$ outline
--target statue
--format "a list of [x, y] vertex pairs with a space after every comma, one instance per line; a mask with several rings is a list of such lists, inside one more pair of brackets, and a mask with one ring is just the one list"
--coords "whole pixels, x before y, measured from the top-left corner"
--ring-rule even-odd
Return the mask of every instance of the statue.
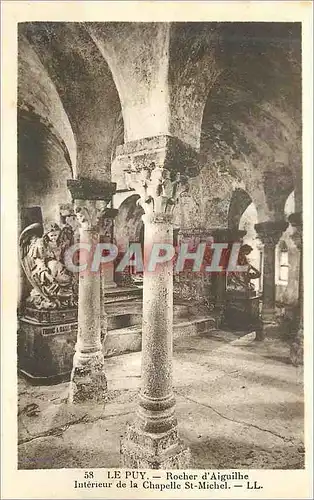
[[57, 223], [50, 223], [42, 237], [38, 237], [38, 231], [42, 229], [40, 223], [35, 223], [25, 228], [21, 234], [19, 239], [20, 255], [21, 264], [29, 281], [33, 288], [29, 296], [26, 300], [26, 304], [37, 309], [55, 309], [60, 308], [73, 307], [77, 305], [77, 298], [78, 288], [77, 277], [67, 269], [64, 263], [64, 255], [67, 249], [73, 244], [74, 236], [73, 230], [68, 223], [61, 229]]
[[243, 244], [240, 249], [238, 260], [238, 265], [244, 266], [248, 266], [246, 272], [238, 273], [227, 273], [227, 286], [228, 290], [246, 292], [252, 295], [255, 290], [255, 286], [251, 283], [251, 280], [260, 278], [261, 274], [260, 271], [250, 264], [247, 258], [248, 255], [252, 252], [253, 248], [247, 244]]
[[226, 277], [227, 279], [226, 304], [223, 321], [228, 326], [233, 329], [237, 329], [243, 331], [251, 331], [255, 328], [256, 332], [261, 328], [260, 314], [260, 295], [256, 290], [251, 280], [258, 279], [261, 275], [260, 271], [253, 266], [248, 260], [248, 256], [254, 249], [249, 245], [243, 244], [240, 249], [238, 259], [238, 265], [247, 266], [246, 272], [228, 272]]

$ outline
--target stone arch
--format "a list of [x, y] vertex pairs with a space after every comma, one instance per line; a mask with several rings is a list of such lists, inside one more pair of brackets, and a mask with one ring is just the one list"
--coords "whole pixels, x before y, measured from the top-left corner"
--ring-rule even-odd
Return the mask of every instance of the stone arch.
[[230, 202], [229, 206], [228, 217], [228, 228], [233, 229], [239, 229], [240, 220], [243, 214], [248, 207], [252, 202], [250, 195], [244, 190], [240, 188], [238, 188], [233, 191]]
[[[283, 201], [294, 186], [291, 171], [299, 160], [301, 116], [300, 112], [301, 80], [300, 64], [301, 56], [301, 44], [300, 27], [287, 23], [274, 23], [272, 27], [259, 23], [254, 23], [254, 27], [241, 23], [220, 23], [221, 43], [220, 63], [221, 73], [209, 92], [203, 115], [201, 145], [201, 155], [209, 176], [212, 195], [221, 200], [230, 198], [230, 193], [234, 186], [244, 189], [255, 203], [260, 222], [282, 218]], [[272, 195], [278, 191], [280, 196]], [[294, 84], [292, 92], [291, 80]]]
[[[17, 117], [18, 133], [18, 163], [17, 167], [18, 185], [18, 228], [19, 234], [28, 225], [35, 222], [46, 225], [50, 222], [60, 222], [60, 206], [71, 201], [70, 193], [67, 188], [66, 180], [73, 177], [75, 171], [73, 167], [68, 149], [58, 130], [45, 118], [29, 110], [19, 108]], [[18, 267], [19, 281], [19, 301], [23, 301], [28, 295], [31, 290], [30, 285], [22, 269]]]
[[49, 127], [64, 149], [66, 148], [70, 159], [72, 171], [74, 176], [76, 175], [76, 167], [77, 153], [76, 142], [72, 128], [68, 117], [56, 88], [43, 64], [25, 36], [19, 31], [18, 42], [18, 119], [26, 114], [36, 115], [39, 120], [47, 127]]
[[274, 216], [275, 219], [283, 220], [286, 201], [288, 196], [294, 189], [294, 181], [292, 172], [286, 165], [274, 163], [276, 164], [270, 169], [265, 169], [263, 176], [263, 185], [268, 207], [270, 211]]
[[70, 202], [71, 198], [66, 184], [66, 180], [73, 177], [73, 167], [65, 144], [52, 126], [36, 114], [23, 111], [18, 112], [18, 193], [19, 207], [24, 210], [36, 206], [40, 206], [44, 224], [50, 221], [59, 222], [59, 205]]
[[157, 136], [169, 133], [165, 117], [168, 112], [168, 86], [167, 81], [169, 42], [169, 23], [119, 22], [92, 22], [84, 24], [86, 29], [101, 53], [110, 66], [122, 105], [122, 111], [125, 125], [124, 130], [125, 142], [141, 139], [146, 136]]
[[94, 42], [87, 30], [84, 23], [68, 22], [39, 22], [37, 23], [24, 23], [20, 26], [20, 30], [40, 59], [61, 98], [65, 110], [68, 116], [76, 139], [77, 151], [77, 176], [96, 180], [111, 181], [111, 172], [112, 150], [124, 141], [119, 131], [121, 127], [121, 107], [119, 95], [108, 63]]
[[[276, 293], [276, 300], [280, 303], [290, 306], [294, 306], [297, 302], [299, 294], [299, 269], [300, 259], [299, 252], [291, 236], [293, 234], [294, 230], [290, 224], [289, 224], [286, 230], [283, 232], [276, 248], [276, 266], [275, 271]], [[283, 202], [282, 218], [288, 220], [289, 216], [296, 211], [296, 190], [291, 191]]]
[[285, 218], [288, 219], [289, 215], [290, 215], [296, 211], [295, 208], [295, 191], [293, 190], [288, 196], [285, 202], [284, 209]]
[[[276, 292], [276, 296], [279, 302], [291, 301], [289, 300], [297, 295], [298, 289], [296, 285], [299, 279], [298, 268], [298, 251], [291, 237], [293, 230], [290, 224], [281, 236], [276, 248], [276, 264], [275, 279], [277, 288]], [[287, 220], [290, 215], [295, 212], [295, 192], [293, 189], [287, 197], [284, 204], [283, 213], [282, 217]]]
[[239, 220], [238, 229], [247, 231], [243, 238], [243, 243], [248, 245], [252, 247], [252, 251], [249, 255], [249, 260], [252, 265], [261, 272], [261, 277], [257, 280], [253, 280], [252, 283], [256, 291], [261, 291], [262, 287], [263, 259], [263, 248], [255, 229], [255, 224], [259, 223], [258, 212], [254, 202], [250, 202], [242, 212]]
[[139, 197], [138, 195], [131, 192], [121, 203], [119, 207], [119, 212], [115, 219], [115, 224], [114, 237], [119, 250], [124, 251], [130, 242], [141, 242], [141, 237], [143, 238], [142, 230], [143, 226], [142, 216], [144, 212], [143, 208], [137, 204]]
[[66, 143], [60, 133], [53, 123], [52, 123], [46, 118], [41, 115], [39, 115], [31, 105], [24, 105], [22, 106], [18, 106], [17, 117], [18, 127], [19, 129], [19, 123], [22, 121], [30, 123], [34, 123], [36, 122], [40, 123], [48, 130], [49, 130], [59, 144], [63, 151], [65, 159], [69, 166], [71, 170], [71, 178], [76, 178], [76, 160], [73, 165], [72, 160], [73, 157], [70, 153]]

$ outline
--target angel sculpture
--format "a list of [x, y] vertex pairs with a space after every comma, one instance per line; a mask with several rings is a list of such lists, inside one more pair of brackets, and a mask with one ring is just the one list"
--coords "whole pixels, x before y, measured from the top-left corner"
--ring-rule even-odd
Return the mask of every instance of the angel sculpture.
[[20, 258], [22, 266], [29, 281], [33, 288], [26, 302], [30, 306], [39, 309], [52, 309], [66, 307], [72, 307], [77, 305], [77, 288], [78, 288], [76, 276], [67, 269], [64, 263], [64, 256], [66, 251], [73, 243], [73, 230], [69, 225], [65, 225], [62, 229], [55, 223], [50, 224], [42, 237], [38, 237], [38, 232], [41, 228], [40, 223], [35, 223], [24, 229], [19, 238]]

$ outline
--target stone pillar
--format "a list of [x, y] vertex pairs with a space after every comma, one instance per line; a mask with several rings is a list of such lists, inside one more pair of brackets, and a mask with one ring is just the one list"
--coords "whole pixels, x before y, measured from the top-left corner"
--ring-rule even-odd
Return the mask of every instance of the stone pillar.
[[[79, 273], [78, 316], [78, 331], [69, 392], [69, 402], [74, 403], [90, 400], [102, 401], [107, 390], [107, 383], [104, 370], [104, 359], [101, 340], [101, 314], [102, 310], [101, 303], [100, 270], [93, 271], [89, 268]], [[75, 211], [80, 227], [80, 242], [89, 245], [92, 250], [99, 243], [102, 220], [106, 215], [107, 205], [114, 191], [114, 184], [108, 183], [100, 184], [85, 180], [72, 180], [67, 182], [75, 204]], [[90, 266], [94, 252], [90, 252], [91, 259], [87, 259]], [[82, 264], [83, 255], [80, 251], [80, 264]]]
[[[118, 209], [107, 209], [105, 217], [101, 226], [100, 233], [100, 243], [113, 243], [113, 237], [114, 219], [118, 213]], [[101, 286], [105, 295], [106, 290], [118, 287], [114, 280], [114, 261], [110, 261], [101, 267]]]
[[172, 215], [165, 213], [152, 213], [143, 216], [145, 230], [144, 235], [145, 248], [144, 253], [143, 311], [142, 368], [142, 386], [139, 398], [139, 427], [144, 431], [155, 433], [161, 433], [171, 431], [176, 425], [174, 410], [175, 404], [172, 387], [172, 337], [173, 315], [173, 265], [171, 260], [161, 264], [157, 264], [155, 272], [147, 270], [150, 252], [155, 243], [173, 245], [173, 236]]
[[[165, 165], [173, 166], [175, 162], [173, 158], [174, 150], [169, 156], [169, 149], [165, 148], [155, 154], [151, 152], [141, 156], [142, 166], [145, 165], [145, 158], [149, 158], [149, 164], [145, 169], [139, 166], [139, 154], [135, 157], [136, 165], [128, 159], [127, 165], [133, 165], [126, 173], [126, 184], [140, 195], [139, 201], [145, 212], [143, 219], [145, 227], [144, 238], [143, 320], [142, 329], [142, 354], [141, 387], [137, 412], [134, 422], [129, 426], [121, 444], [122, 467], [156, 469], [185, 468], [189, 466], [190, 453], [179, 437], [175, 412], [175, 400], [172, 385], [173, 291], [173, 263], [168, 261], [157, 265], [155, 271], [147, 268], [153, 243], [173, 245], [173, 208], [180, 194], [187, 188], [179, 173], [168, 170]], [[176, 157], [177, 163], [181, 152], [176, 148]], [[152, 141], [151, 137], [145, 144], [148, 148]], [[157, 163], [150, 162], [154, 154]], [[144, 146], [142, 141], [140, 145], [143, 152]], [[167, 155], [172, 159], [167, 162]], [[157, 143], [162, 139], [156, 138]], [[125, 145], [127, 149], [132, 145]]]
[[304, 315], [303, 304], [303, 233], [302, 214], [299, 212], [290, 215], [288, 219], [291, 225], [294, 229], [294, 232], [291, 236], [298, 249], [300, 253], [299, 276], [299, 323], [297, 332], [291, 346], [290, 353], [290, 358], [293, 365], [298, 366], [303, 364], [303, 356], [304, 352], [303, 345], [304, 340], [303, 329], [303, 319]]
[[262, 306], [261, 323], [256, 332], [256, 340], [262, 341], [271, 333], [278, 334], [278, 325], [276, 321], [275, 311], [276, 291], [275, 278], [276, 256], [276, 247], [282, 234], [288, 226], [288, 223], [284, 221], [266, 221], [255, 225], [255, 229], [264, 247], [263, 280], [263, 293]]
[[[215, 304], [214, 310], [216, 319], [216, 323], [217, 329], [223, 325], [225, 317], [226, 299], [226, 285], [227, 273], [226, 272], [217, 273], [212, 276], [212, 291]], [[212, 230], [212, 234], [215, 243], [228, 243], [229, 248], [227, 252], [224, 252], [226, 256], [226, 262], [222, 265], [227, 266], [232, 244], [237, 242], [241, 243], [247, 231], [223, 228], [219, 228]]]
[[[100, 268], [100, 298], [101, 304], [100, 317], [101, 339], [103, 344], [107, 335], [108, 327], [107, 329], [108, 324], [105, 301], [106, 301], [106, 292], [110, 290], [115, 289], [117, 285], [114, 280], [114, 260], [102, 264]], [[107, 208], [100, 227], [100, 234], [99, 239], [100, 243], [113, 243], [113, 221], [119, 210]]]

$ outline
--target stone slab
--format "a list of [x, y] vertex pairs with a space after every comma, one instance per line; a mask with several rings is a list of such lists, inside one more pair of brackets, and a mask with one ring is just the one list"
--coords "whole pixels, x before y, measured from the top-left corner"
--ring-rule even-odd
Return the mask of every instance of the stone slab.
[[35, 381], [53, 380], [55, 379], [59, 380], [68, 376], [72, 367], [74, 348], [77, 336], [77, 322], [70, 322], [50, 325], [37, 323], [26, 318], [19, 318], [18, 343], [19, 370], [24, 374]]
[[26, 307], [22, 315], [27, 319], [33, 322], [36, 322], [41, 324], [46, 323], [51, 324], [55, 324], [71, 322], [77, 322], [77, 308], [59, 309], [53, 309], [49, 310], [37, 309], [29, 307]]

